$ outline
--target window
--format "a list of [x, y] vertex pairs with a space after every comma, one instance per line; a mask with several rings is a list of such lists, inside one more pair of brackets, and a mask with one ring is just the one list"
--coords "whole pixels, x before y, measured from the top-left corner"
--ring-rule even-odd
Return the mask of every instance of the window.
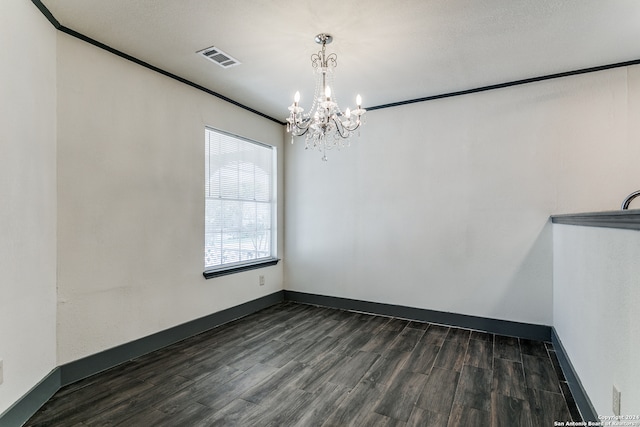
[[275, 256], [275, 197], [274, 184], [276, 151], [273, 147], [249, 140], [217, 130], [205, 128], [205, 246], [204, 251], [205, 277], [210, 278], [216, 276], [277, 263]]

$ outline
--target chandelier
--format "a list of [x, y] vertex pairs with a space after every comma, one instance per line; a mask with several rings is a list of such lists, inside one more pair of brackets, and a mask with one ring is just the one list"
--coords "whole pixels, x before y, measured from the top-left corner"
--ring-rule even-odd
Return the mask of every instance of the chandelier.
[[293, 104], [288, 107], [290, 114], [287, 120], [287, 131], [292, 134], [292, 144], [295, 136], [305, 136], [305, 149], [317, 149], [323, 153], [322, 160], [327, 161], [326, 151], [336, 147], [339, 149], [350, 145], [350, 136], [362, 125], [366, 110], [361, 107], [361, 96], [357, 95], [356, 102], [357, 108], [352, 111], [348, 108], [343, 112], [338, 105], [335, 95], [332, 90], [333, 82], [333, 71], [337, 64], [337, 57], [336, 53], [326, 54], [326, 45], [332, 42], [333, 38], [330, 34], [320, 33], [315, 38], [315, 42], [322, 45], [321, 51], [311, 56], [312, 65], [316, 73], [316, 84], [313, 102], [308, 113], [304, 113], [304, 109], [299, 106], [300, 92], [295, 93]]

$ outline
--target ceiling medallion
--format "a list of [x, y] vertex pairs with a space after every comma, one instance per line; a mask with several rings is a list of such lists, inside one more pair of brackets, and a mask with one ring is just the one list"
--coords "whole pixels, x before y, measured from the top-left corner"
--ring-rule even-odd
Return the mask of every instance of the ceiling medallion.
[[300, 92], [295, 93], [293, 104], [288, 107], [290, 114], [287, 120], [287, 131], [292, 134], [292, 144], [295, 136], [305, 136], [305, 149], [313, 148], [317, 149], [323, 153], [322, 160], [327, 161], [326, 151], [336, 147], [339, 149], [350, 145], [350, 138], [363, 122], [365, 111], [361, 106], [361, 96], [357, 95], [356, 102], [357, 108], [352, 111], [348, 108], [343, 112], [339, 107], [333, 89], [333, 71], [337, 64], [337, 57], [336, 53], [326, 54], [326, 45], [332, 42], [333, 36], [322, 33], [315, 36], [315, 42], [322, 45], [321, 51], [311, 56], [312, 65], [316, 73], [316, 82], [314, 99], [308, 114], [304, 113], [304, 109], [299, 106]]

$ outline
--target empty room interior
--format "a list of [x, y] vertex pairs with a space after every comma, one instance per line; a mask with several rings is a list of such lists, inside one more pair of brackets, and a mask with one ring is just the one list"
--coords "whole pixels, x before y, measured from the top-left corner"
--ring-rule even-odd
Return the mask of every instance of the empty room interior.
[[337, 1], [1, 0], [0, 11], [0, 426], [188, 425], [289, 426], [445, 426], [640, 425], [640, 197], [640, 105], [640, 3], [635, 0]]

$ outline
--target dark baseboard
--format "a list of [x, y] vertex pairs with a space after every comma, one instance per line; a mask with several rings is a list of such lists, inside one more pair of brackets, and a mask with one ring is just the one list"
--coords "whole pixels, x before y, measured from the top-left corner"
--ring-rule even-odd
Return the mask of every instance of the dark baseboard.
[[585, 421], [598, 421], [597, 415], [554, 329], [548, 326], [509, 321], [380, 303], [285, 290], [212, 314], [131, 342], [66, 364], [56, 368], [17, 402], [0, 416], [0, 426], [21, 426], [61, 387], [116, 366], [122, 363], [268, 307], [285, 300], [289, 301], [323, 306], [441, 324], [484, 331], [499, 334], [552, 342], [571, 391], [578, 407]]
[[6, 426], [11, 427], [16, 426], [21, 426], [61, 388], [60, 377], [60, 369], [57, 367], [52, 371], [28, 392], [18, 401], [2, 414], [0, 414], [0, 426]]
[[212, 314], [159, 332], [116, 347], [86, 357], [60, 366], [61, 372], [61, 384], [64, 386], [113, 367], [127, 361], [167, 346], [182, 340], [268, 307], [284, 300], [284, 291], [280, 291]]
[[279, 291], [274, 293], [168, 329], [69, 363], [56, 367], [51, 373], [0, 416], [0, 426], [21, 426], [51, 397], [62, 387], [116, 366], [122, 363], [219, 326], [276, 304], [284, 300], [284, 291]]
[[568, 386], [584, 421], [599, 422], [598, 415], [589, 398], [573, 366], [572, 365], [556, 331], [555, 328], [552, 328], [552, 342], [561, 367], [567, 381]]
[[473, 316], [418, 308], [335, 297], [284, 290], [284, 296], [285, 300], [348, 310], [365, 312], [370, 313], [419, 321], [435, 323], [489, 332], [504, 335], [541, 341], [551, 341], [551, 327], [547, 326]]

